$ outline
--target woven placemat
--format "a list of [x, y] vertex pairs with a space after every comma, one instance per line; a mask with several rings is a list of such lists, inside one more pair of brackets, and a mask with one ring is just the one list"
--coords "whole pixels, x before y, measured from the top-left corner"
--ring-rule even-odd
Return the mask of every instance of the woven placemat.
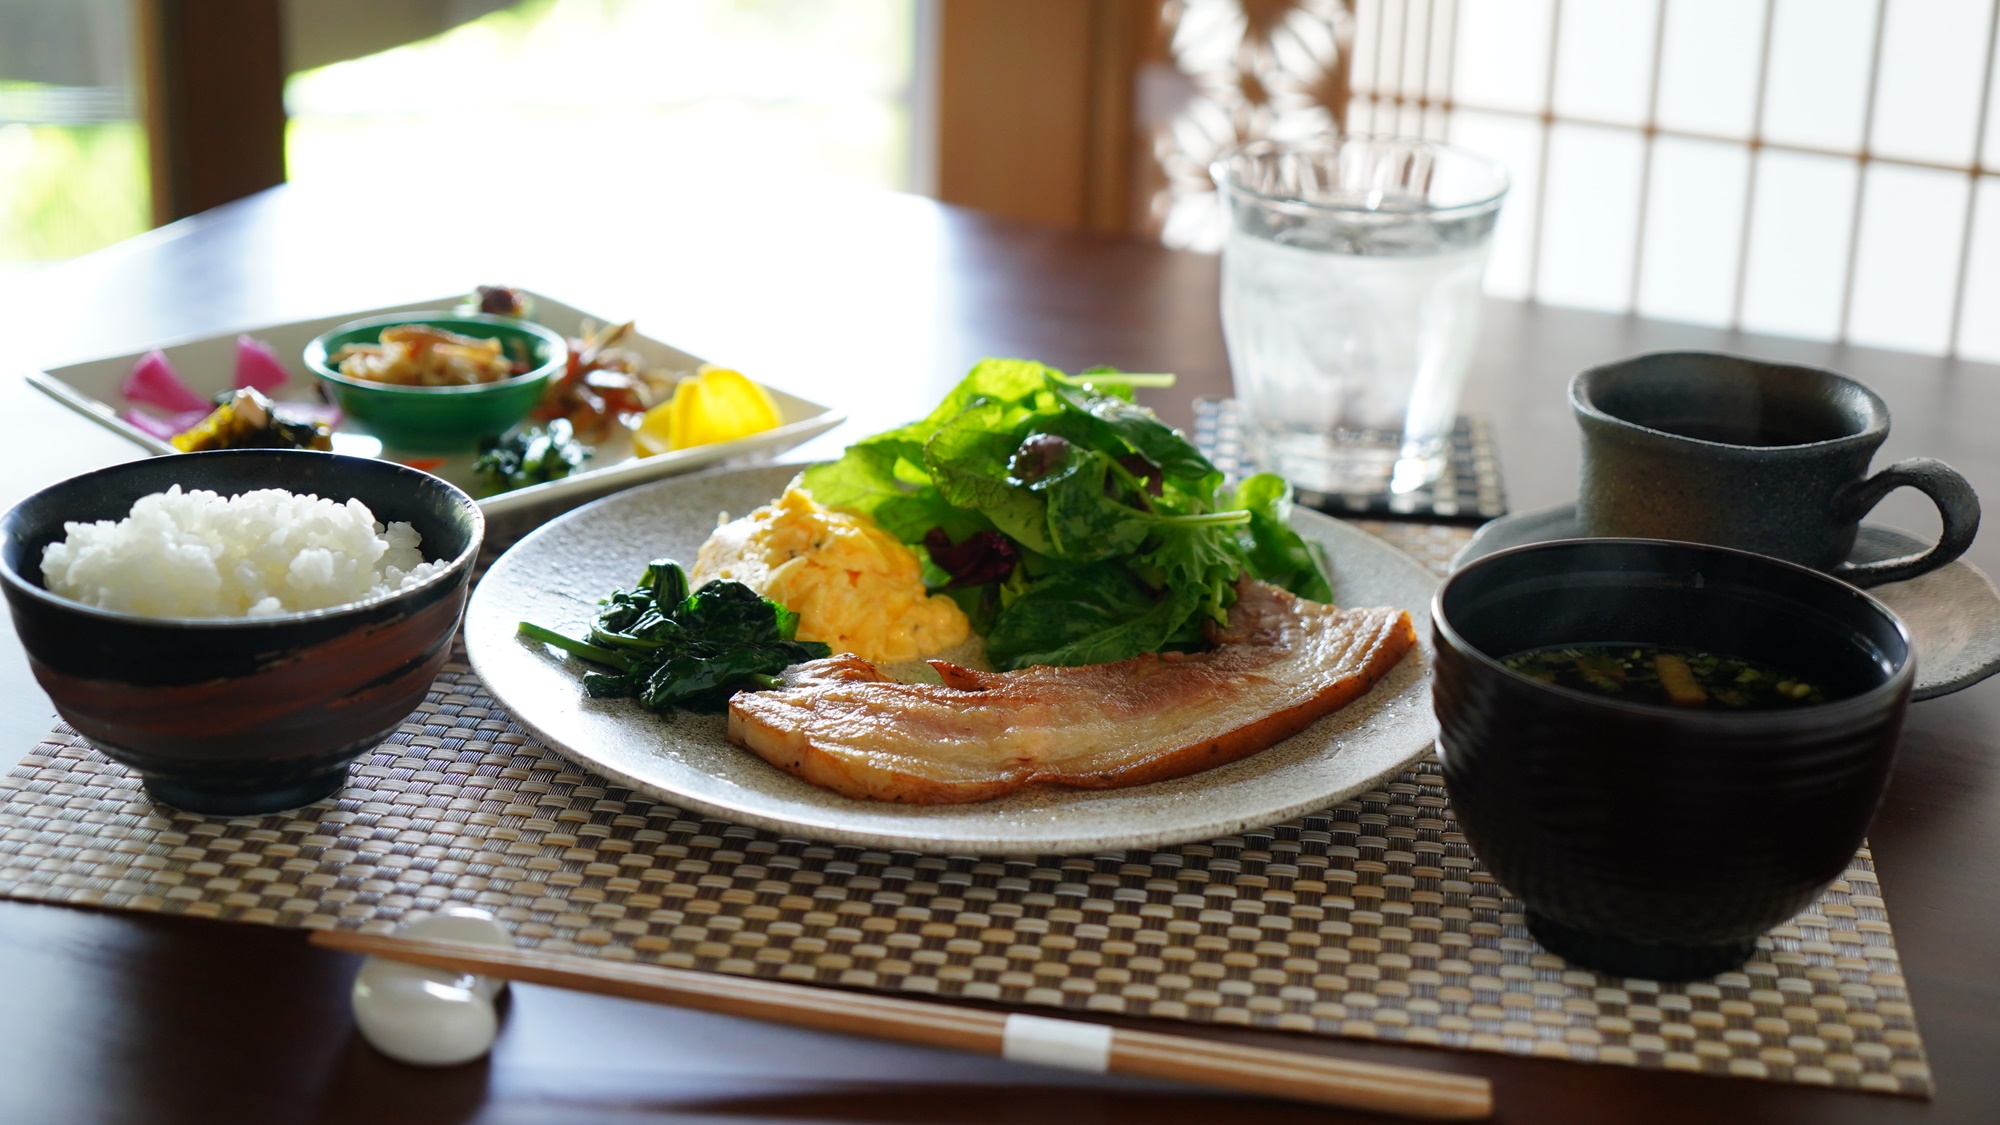
[[[209, 819], [153, 805], [132, 775], [61, 726], [0, 782], [0, 894], [14, 898], [208, 917], [288, 927], [388, 929], [407, 916], [459, 901], [491, 909], [529, 947], [786, 980], [1315, 1033], [1928, 1096], [1932, 1083], [1871, 861], [1865, 849], [1815, 906], [1767, 935], [1744, 970], [1681, 986], [1601, 976], [1540, 950], [1525, 931], [1521, 909], [1481, 867], [1454, 826], [1435, 761], [1426, 760], [1388, 784], [1336, 807], [1261, 830], [1183, 847], [1068, 857], [939, 857], [823, 845], [711, 820], [645, 799], [584, 772], [528, 739], [458, 660], [402, 730], [358, 762], [339, 798], [267, 818]], [[1437, 567], [1465, 533], [1385, 525]]]

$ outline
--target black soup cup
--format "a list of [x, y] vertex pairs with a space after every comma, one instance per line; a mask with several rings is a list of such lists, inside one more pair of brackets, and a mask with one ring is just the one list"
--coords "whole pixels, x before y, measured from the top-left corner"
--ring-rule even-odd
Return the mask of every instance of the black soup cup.
[[[152, 796], [168, 805], [204, 814], [251, 815], [307, 805], [340, 789], [350, 761], [386, 737], [415, 709], [449, 656], [484, 533], [484, 518], [472, 498], [440, 478], [391, 462], [309, 451], [237, 450], [168, 456], [126, 463], [79, 476], [32, 495], [0, 518], [0, 581], [32, 670], [64, 719], [104, 754], [137, 770]], [[231, 495], [269, 487], [364, 503], [380, 522], [408, 521], [421, 536], [424, 558], [449, 564], [427, 581], [380, 598], [322, 610], [246, 619], [152, 618], [91, 607], [53, 594], [42, 585], [43, 549], [65, 536], [64, 523], [123, 519], [137, 499], [175, 485]]]
[[[1795, 915], [1845, 870], [1885, 790], [1915, 674], [1910, 638], [1893, 613], [1858, 589], [1801, 566], [1726, 548], [1653, 540], [1593, 539], [1551, 542], [1500, 552], [1464, 567], [1440, 586], [1433, 607], [1440, 751], [1450, 801], [1471, 847], [1497, 879], [1526, 906], [1528, 928], [1545, 947], [1580, 965], [1627, 977], [1685, 981], [1733, 969], [1749, 958], [1761, 933]], [[1820, 685], [1832, 702], [1779, 710], [1726, 712], [1630, 702], [1553, 685], [1505, 668], [1502, 658], [1538, 647], [1600, 643], [1675, 646], [1760, 661]]]

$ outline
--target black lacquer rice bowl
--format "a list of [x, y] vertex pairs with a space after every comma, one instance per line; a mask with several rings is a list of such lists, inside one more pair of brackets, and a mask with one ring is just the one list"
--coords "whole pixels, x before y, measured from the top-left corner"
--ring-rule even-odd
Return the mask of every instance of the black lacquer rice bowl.
[[[207, 814], [250, 815], [307, 805], [340, 789], [350, 762], [394, 731], [420, 703], [449, 656], [484, 533], [484, 517], [469, 495], [436, 477], [393, 462], [308, 451], [234, 450], [149, 458], [84, 474], [37, 492], [0, 517], [0, 581], [33, 672], [63, 718], [98, 750], [138, 771], [152, 796], [170, 806]], [[265, 487], [365, 503], [379, 521], [408, 521], [421, 536], [424, 558], [449, 564], [414, 586], [374, 599], [321, 610], [242, 619], [152, 618], [93, 607], [52, 594], [42, 583], [41, 560], [45, 546], [62, 538], [66, 521], [122, 520], [136, 500], [174, 485], [232, 495]]]

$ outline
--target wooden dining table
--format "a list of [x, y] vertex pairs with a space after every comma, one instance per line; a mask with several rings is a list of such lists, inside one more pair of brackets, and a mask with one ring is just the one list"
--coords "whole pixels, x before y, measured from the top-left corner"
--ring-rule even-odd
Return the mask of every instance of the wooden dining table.
[[[566, 165], [560, 180], [476, 182], [471, 164], [412, 188], [408, 167], [361, 168], [342, 189], [277, 188], [51, 269], [0, 276], [0, 508], [62, 478], [145, 453], [36, 392], [21, 372], [182, 338], [435, 297], [491, 282], [531, 287], [850, 413], [849, 424], [786, 455], [809, 460], [920, 413], [981, 356], [1018, 354], [1071, 370], [1098, 363], [1180, 376], [1149, 400], [1171, 422], [1188, 426], [1195, 397], [1229, 392], [1215, 258], [1142, 243], [1014, 224], [907, 195], [797, 184], [633, 183], [610, 161]], [[387, 1060], [357, 1038], [347, 1004], [355, 958], [308, 946], [304, 932], [185, 918], [0, 901], [0, 1122], [733, 1122], [1320, 1122], [1377, 1120], [1367, 1115], [1033, 1067], [532, 987], [518, 987], [492, 1057], [462, 1067], [423, 1071]], [[1869, 837], [1937, 1091], [1932, 1101], [1701, 1075], [1178, 1023], [1109, 1023], [1490, 1077], [1500, 1122], [2000, 1122], [2000, 680], [1912, 706], [1890, 788]], [[1563, 386], [1583, 366], [1642, 352], [1701, 348], [1820, 365], [1861, 378], [1888, 400], [1896, 423], [1881, 457], [1939, 456], [2000, 500], [2000, 367], [1501, 300], [1490, 300], [1464, 406], [1491, 419], [1513, 511], [1559, 504], [1573, 498], [1578, 445]], [[9, 630], [0, 641], [0, 769], [30, 749], [55, 720]], [[1898, 494], [1874, 518], [1931, 536], [1937, 520], [1917, 498]], [[1988, 530], [1968, 559], [2000, 574], [2000, 532]]]

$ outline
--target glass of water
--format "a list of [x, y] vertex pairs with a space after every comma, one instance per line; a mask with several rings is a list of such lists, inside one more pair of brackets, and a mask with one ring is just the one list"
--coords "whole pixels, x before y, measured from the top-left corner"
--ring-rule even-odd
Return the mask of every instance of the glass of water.
[[1246, 442], [1257, 467], [1286, 477], [1302, 488], [1329, 493], [1409, 492], [1435, 481], [1442, 472], [1459, 396], [1473, 353], [1481, 314], [1482, 280], [1494, 226], [1509, 181], [1501, 165], [1464, 149], [1407, 138], [1332, 136], [1296, 142], [1258, 141], [1234, 149], [1211, 165], [1228, 225], [1222, 253], [1222, 317]]

